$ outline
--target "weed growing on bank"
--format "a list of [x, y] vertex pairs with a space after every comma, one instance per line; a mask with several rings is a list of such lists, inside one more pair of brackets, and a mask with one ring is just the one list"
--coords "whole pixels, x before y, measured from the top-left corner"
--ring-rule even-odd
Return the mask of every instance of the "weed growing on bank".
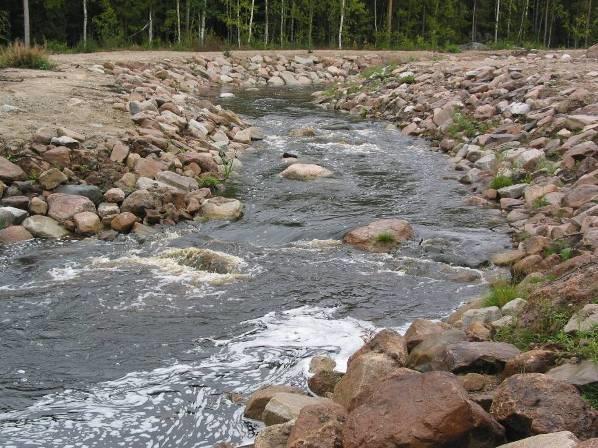
[[463, 113], [458, 112], [453, 115], [453, 122], [448, 129], [449, 135], [454, 138], [458, 138], [461, 134], [471, 138], [484, 133], [490, 128], [490, 124], [481, 122]]
[[5, 47], [0, 48], [0, 68], [22, 68], [44, 70], [48, 70], [54, 66], [49, 60], [45, 48], [37, 46], [27, 47], [22, 42], [16, 42]]
[[498, 281], [490, 286], [490, 290], [484, 300], [484, 306], [488, 307], [493, 306], [501, 307], [508, 303], [516, 298], [525, 298], [528, 292], [518, 285], [512, 284], [506, 281]]
[[494, 177], [490, 184], [490, 188], [497, 190], [501, 188], [508, 187], [513, 185], [513, 181], [511, 177], [502, 175], [496, 175], [498, 176]]

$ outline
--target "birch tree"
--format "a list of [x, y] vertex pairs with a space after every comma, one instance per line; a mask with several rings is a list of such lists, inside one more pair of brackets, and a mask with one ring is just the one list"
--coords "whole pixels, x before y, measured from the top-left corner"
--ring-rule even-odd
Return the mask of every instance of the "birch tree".
[[176, 0], [176, 5], [177, 25], [177, 36], [178, 42], [180, 45], [181, 41], [181, 29], [180, 10], [180, 0]]
[[23, 6], [24, 28], [24, 43], [26, 47], [29, 47], [31, 43], [30, 34], [30, 28], [29, 5], [29, 0], [23, 0]]
[[391, 42], [392, 30], [392, 20], [393, 4], [393, 0], [387, 0], [387, 42], [389, 46]]
[[88, 17], [87, 4], [87, 0], [83, 0], [83, 13], [84, 17], [83, 26], [83, 43], [85, 49], [87, 46], [87, 35]]
[[340, 22], [339, 27], [339, 34], [338, 39], [339, 49], [342, 49], [342, 40], [343, 26], [345, 11], [345, 0], [341, 0]]
[[501, 0], [496, 0], [496, 9], [495, 28], [495, 35], [494, 40], [496, 44], [498, 41], [499, 22], [500, 20], [500, 12]]
[[587, 47], [589, 46], [590, 28], [591, 21], [592, 5], [592, 0], [588, 0], [588, 10], [586, 23], [585, 42], [585, 46]]
[[253, 22], [254, 14], [255, 0], [252, 0], [251, 2], [250, 17], [249, 25], [248, 38], [248, 44], [250, 44], [251, 43], [252, 33]]

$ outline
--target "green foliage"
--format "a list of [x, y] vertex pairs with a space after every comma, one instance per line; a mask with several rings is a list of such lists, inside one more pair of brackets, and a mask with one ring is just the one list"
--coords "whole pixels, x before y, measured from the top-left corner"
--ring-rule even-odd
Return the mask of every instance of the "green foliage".
[[44, 48], [37, 46], [27, 47], [18, 41], [8, 46], [0, 49], [0, 68], [6, 68], [10, 67], [15, 68], [23, 68], [43, 70], [50, 70], [53, 66], [49, 60], [46, 52]]
[[221, 184], [222, 183], [222, 179], [212, 175], [206, 175], [198, 178], [198, 183], [200, 188], [213, 188]]
[[0, 42], [5, 41], [3, 42], [8, 42], [8, 38], [10, 27], [8, 12], [3, 10], [0, 10]]
[[564, 262], [572, 257], [574, 253], [574, 249], [568, 246], [567, 242], [560, 240], [556, 241], [552, 242], [552, 244], [544, 250], [544, 256], [547, 257], [551, 255], [558, 254]]
[[399, 79], [399, 82], [407, 84], [412, 84], [416, 83], [416, 80], [414, 76], [412, 75], [407, 75], [409, 76], [404, 76]]
[[453, 122], [447, 130], [449, 134], [454, 138], [464, 135], [470, 138], [472, 138], [487, 131], [489, 128], [488, 124], [477, 120], [472, 117], [457, 111], [453, 116]]
[[536, 209], [542, 208], [549, 205], [549, 202], [543, 197], [542, 197], [535, 199], [533, 202], [533, 208]]
[[498, 190], [498, 189], [506, 187], [511, 186], [513, 185], [513, 181], [511, 177], [502, 175], [498, 175], [491, 181], [490, 186], [490, 188]]
[[588, 402], [593, 409], [598, 409], [598, 384], [592, 384], [581, 387], [581, 392], [582, 398]]
[[7, 224], [3, 217], [1, 215], [0, 218], [0, 230], [5, 228], [7, 225]]
[[395, 242], [395, 238], [393, 234], [389, 232], [380, 232], [376, 237], [376, 242], [384, 244], [387, 244]]
[[516, 298], [525, 298], [527, 295], [527, 291], [517, 285], [504, 281], [499, 281], [492, 284], [489, 292], [484, 299], [484, 307], [494, 306], [501, 307]]
[[453, 53], [453, 54], [457, 53], [461, 53], [461, 50], [459, 46], [457, 45], [448, 43], [444, 46], [443, 51], [447, 53]]
[[366, 79], [383, 79], [389, 76], [396, 67], [396, 64], [391, 64], [389, 65], [380, 65], [367, 67], [366, 69], [361, 72], [361, 76]]

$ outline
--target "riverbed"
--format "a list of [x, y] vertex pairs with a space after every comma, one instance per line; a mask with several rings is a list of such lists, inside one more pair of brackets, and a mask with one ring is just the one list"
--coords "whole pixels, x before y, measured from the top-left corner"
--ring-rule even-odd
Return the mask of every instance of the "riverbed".
[[[326, 353], [336, 358], [340, 367], [371, 333], [382, 326], [402, 329], [417, 317], [440, 319], [462, 302], [485, 291], [489, 255], [511, 247], [498, 211], [465, 205], [467, 188], [458, 183], [445, 155], [431, 150], [425, 141], [407, 138], [384, 124], [326, 111], [311, 104], [308, 90], [266, 90], [240, 92], [219, 102], [264, 130], [267, 137], [241, 156], [242, 169], [229, 180], [224, 194], [239, 198], [246, 206], [244, 217], [236, 222], [194, 222], [159, 229], [155, 235], [142, 238], [130, 236], [107, 242], [93, 239], [55, 242], [37, 240], [1, 250], [0, 267], [0, 447], [211, 447], [217, 441], [250, 442], [256, 426], [242, 419], [242, 397], [265, 384], [282, 383], [304, 387], [310, 356]], [[413, 224], [418, 237], [391, 254], [370, 254], [342, 245], [339, 240], [348, 229], [384, 217], [399, 217]], [[204, 248], [224, 253], [239, 266], [235, 273], [209, 272], [181, 264], [166, 254], [176, 248]], [[307, 183], [281, 179], [284, 152], [296, 154], [300, 161], [317, 163], [334, 172], [332, 177]], [[311, 137], [289, 137], [289, 130], [311, 126], [317, 133]]]

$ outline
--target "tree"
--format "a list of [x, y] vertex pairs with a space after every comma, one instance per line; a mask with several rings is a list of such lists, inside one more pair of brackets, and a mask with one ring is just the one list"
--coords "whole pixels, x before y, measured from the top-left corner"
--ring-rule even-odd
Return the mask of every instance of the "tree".
[[180, 7], [180, 0], [176, 0], [176, 6], [177, 26], [177, 38], [179, 45], [181, 42], [181, 26]]
[[494, 40], [496, 44], [498, 41], [498, 35], [500, 16], [500, 7], [501, 3], [500, 0], [496, 0], [496, 7], [495, 26], [495, 35]]
[[255, 4], [255, 0], [251, 0], [251, 8], [249, 25], [248, 40], [248, 44], [252, 43], [251, 42], [253, 25], [254, 11]]
[[29, 0], [23, 0], [23, 7], [24, 29], [24, 40], [25, 46], [29, 47], [31, 42], [30, 24], [29, 5]]
[[387, 43], [389, 46], [391, 42], [392, 30], [392, 26], [393, 4], [393, 0], [387, 0], [387, 25], [386, 29], [387, 33]]
[[341, 8], [340, 19], [339, 30], [338, 41], [339, 49], [342, 49], [342, 40], [343, 26], [345, 10], [345, 0], [341, 0]]

